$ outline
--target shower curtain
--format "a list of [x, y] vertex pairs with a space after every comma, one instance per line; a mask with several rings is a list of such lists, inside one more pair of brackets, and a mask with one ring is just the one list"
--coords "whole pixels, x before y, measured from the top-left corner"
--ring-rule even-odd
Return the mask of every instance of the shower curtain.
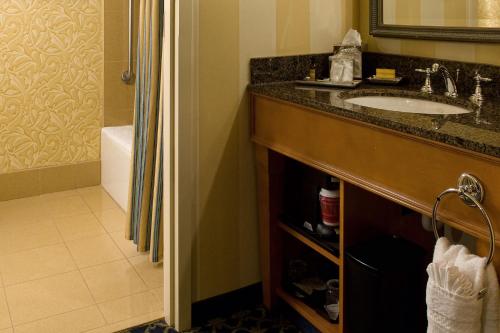
[[161, 262], [163, 255], [163, 232], [162, 209], [163, 183], [163, 135], [161, 90], [162, 86], [161, 67], [163, 28], [163, 0], [141, 0], [138, 33], [134, 120], [134, 128], [132, 156], [132, 163], [128, 210], [128, 221], [126, 229], [126, 238], [133, 241], [137, 246], [139, 252], [149, 252], [151, 262]]

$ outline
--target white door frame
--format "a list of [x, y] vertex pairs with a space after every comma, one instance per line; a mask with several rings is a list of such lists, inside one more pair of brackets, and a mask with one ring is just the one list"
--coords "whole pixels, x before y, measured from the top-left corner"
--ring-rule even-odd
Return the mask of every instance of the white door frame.
[[174, 38], [174, 8], [172, 0], [168, 0], [164, 2], [164, 31], [162, 61], [162, 87], [161, 91], [164, 114], [163, 113], [164, 133], [164, 157], [163, 166], [164, 177], [163, 202], [164, 256], [163, 262], [164, 272], [164, 313], [166, 321], [173, 324], [175, 316], [176, 303], [174, 297], [175, 283], [175, 259], [176, 248], [174, 234], [174, 218], [175, 208], [173, 196], [174, 190], [174, 159], [170, 157], [173, 156], [175, 145], [173, 133], [174, 109], [174, 76], [173, 72], [174, 64], [173, 42]]
[[164, 240], [165, 244], [164, 259], [164, 294], [165, 314], [167, 322], [179, 330], [191, 329], [192, 281], [191, 269], [193, 242], [193, 232], [198, 216], [198, 178], [198, 29], [198, 0], [165, 0], [165, 17], [170, 20], [165, 26], [168, 45], [168, 54], [164, 59], [163, 67], [166, 77], [170, 77], [170, 82], [165, 82], [164, 94], [165, 107], [164, 120], [165, 159], [164, 164]]

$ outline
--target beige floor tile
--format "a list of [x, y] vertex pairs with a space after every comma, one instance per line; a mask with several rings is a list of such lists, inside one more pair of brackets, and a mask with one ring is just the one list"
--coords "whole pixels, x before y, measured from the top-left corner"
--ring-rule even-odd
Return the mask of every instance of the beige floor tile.
[[98, 305], [105, 318], [108, 323], [114, 323], [142, 315], [150, 314], [161, 310], [161, 305], [150, 291], [142, 293], [136, 294], [115, 300], [102, 303]]
[[95, 214], [101, 223], [108, 232], [125, 231], [126, 217], [125, 213], [122, 209], [118, 208], [119, 209], [111, 209], [98, 212], [95, 212]]
[[0, 333], [13, 333], [13, 331], [14, 333], [13, 328], [6, 328], [8, 329], [4, 329], [0, 330]]
[[50, 220], [34, 222], [33, 224], [22, 224], [18, 225], [12, 224], [0, 226], [0, 255], [4, 255], [16, 252], [58, 244], [63, 242], [63, 241], [55, 225]]
[[85, 203], [81, 196], [75, 195], [76, 196], [62, 197], [54, 198], [50, 200], [46, 200], [46, 203], [49, 208], [49, 213], [51, 217], [56, 218], [87, 214], [92, 212]]
[[151, 290], [151, 293], [155, 296], [158, 301], [162, 306], [163, 308], [164, 300], [164, 290], [163, 285], [162, 287], [156, 288]]
[[68, 190], [64, 191], [56, 192], [42, 194], [40, 195], [40, 199], [43, 200], [53, 200], [53, 199], [69, 197], [73, 196], [77, 196], [80, 194], [76, 191], [78, 190]]
[[1, 289], [0, 290], [0, 329], [8, 328], [12, 326], [11, 319], [8, 308], [5, 294], [5, 290], [3, 288]]
[[42, 279], [15, 285], [5, 288], [11, 316], [14, 326], [48, 317], [93, 305], [93, 299], [79, 272], [70, 272]]
[[34, 196], [16, 199], [4, 201], [0, 201], [0, 209], [3, 209], [7, 207], [13, 207], [30, 206], [34, 204], [39, 202], [39, 196], [37, 195], [38, 196]]
[[114, 232], [110, 233], [110, 235], [113, 239], [124, 255], [128, 258], [138, 256], [142, 254], [137, 251], [137, 247], [133, 242], [133, 241], [125, 239], [124, 232], [122, 231], [117, 231], [119, 232]]
[[85, 214], [83, 215], [79, 215], [61, 218], [54, 218], [53, 220], [59, 231], [64, 240], [68, 241], [97, 236], [107, 233], [105, 230], [93, 214]]
[[119, 207], [111, 197], [103, 190], [99, 191], [90, 191], [81, 193], [81, 195], [84, 200], [93, 212], [100, 212], [104, 210], [115, 209], [119, 209]]
[[78, 333], [101, 327], [106, 324], [106, 323], [102, 315], [97, 306], [90, 307], [58, 315], [15, 327], [15, 333], [30, 333], [34, 332], [53, 333], [60, 333], [65, 332]]
[[81, 194], [89, 193], [93, 192], [95, 193], [103, 191], [103, 187], [100, 185], [96, 185], [98, 186], [93, 186], [80, 188], [76, 189], [77, 192]]
[[156, 264], [149, 261], [149, 254], [142, 254], [142, 255], [134, 257], [128, 259], [129, 261], [134, 267], [149, 289], [157, 288], [163, 286], [163, 267], [162, 263]]
[[17, 225], [24, 224], [32, 224], [47, 216], [48, 212], [46, 205], [44, 205], [42, 200], [38, 197], [31, 197], [3, 202], [0, 205], [0, 225], [13, 224]]
[[123, 330], [132, 327], [140, 325], [151, 321], [160, 319], [165, 317], [163, 311], [156, 311], [143, 315], [134, 317], [108, 325], [92, 330], [85, 332], [88, 333], [111, 333]]
[[76, 270], [77, 268], [68, 250], [64, 244], [44, 247], [3, 256], [0, 257], [0, 271], [2, 275], [4, 285], [10, 285], [42, 278], [49, 276]]
[[84, 269], [81, 272], [94, 298], [97, 303], [111, 300], [126, 296], [146, 290], [148, 289], [137, 273], [127, 260], [121, 260], [105, 264]]
[[119, 249], [107, 234], [73, 241], [68, 241], [66, 244], [72, 255], [78, 267], [82, 268], [101, 264], [122, 259], [123, 255]]

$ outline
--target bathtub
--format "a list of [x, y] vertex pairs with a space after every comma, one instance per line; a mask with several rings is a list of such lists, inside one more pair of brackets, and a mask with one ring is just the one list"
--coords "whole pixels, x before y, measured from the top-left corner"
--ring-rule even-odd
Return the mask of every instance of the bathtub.
[[121, 126], [119, 127], [106, 127], [102, 128], [101, 139], [101, 183], [103, 187], [109, 194], [125, 211], [127, 210], [130, 179], [130, 174], [132, 150], [132, 126]]

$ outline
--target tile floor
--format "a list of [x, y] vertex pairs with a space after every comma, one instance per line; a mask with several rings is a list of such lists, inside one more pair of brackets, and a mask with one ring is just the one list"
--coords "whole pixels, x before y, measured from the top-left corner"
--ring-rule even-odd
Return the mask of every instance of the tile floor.
[[125, 213], [99, 185], [98, 186], [9, 201], [0, 202], [0, 333], [42, 332], [47, 333], [72, 332], [104, 333], [112, 332], [163, 317], [163, 277], [162, 266], [150, 263], [147, 256], [136, 252], [135, 246], [124, 238]]

